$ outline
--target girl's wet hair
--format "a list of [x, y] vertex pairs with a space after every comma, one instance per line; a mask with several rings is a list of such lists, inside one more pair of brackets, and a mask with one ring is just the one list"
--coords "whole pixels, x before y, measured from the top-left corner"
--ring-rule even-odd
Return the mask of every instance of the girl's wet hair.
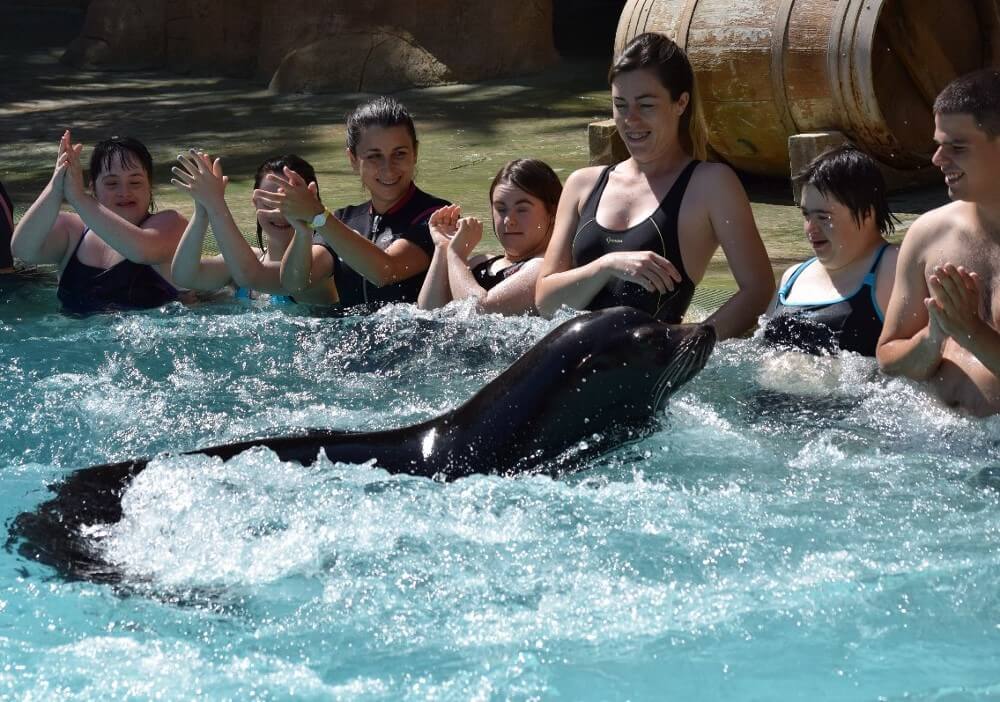
[[493, 180], [489, 189], [490, 204], [492, 209], [492, 199], [494, 191], [499, 184], [509, 184], [538, 199], [542, 202], [550, 215], [555, 216], [562, 190], [562, 185], [558, 176], [547, 163], [537, 159], [516, 159], [509, 162], [502, 167]]
[[[261, 163], [257, 168], [254, 179], [254, 190], [259, 189], [263, 180], [268, 173], [275, 173], [283, 176], [286, 167], [298, 174], [307, 183], [318, 183], [313, 166], [300, 157], [294, 154], [288, 154], [270, 158]], [[258, 218], [256, 229], [258, 245], [261, 250], [265, 251], [262, 235], [262, 227]], [[317, 190], [317, 198], [320, 195]]]
[[856, 224], [860, 227], [863, 219], [871, 213], [878, 229], [883, 237], [890, 235], [899, 221], [890, 211], [884, 177], [873, 159], [852, 145], [844, 145], [826, 150], [810, 162], [793, 180], [801, 189], [808, 185], [814, 186], [824, 196], [833, 198], [848, 208]]
[[[131, 165], [138, 163], [146, 174], [152, 189], [152, 181], [153, 161], [150, 153], [143, 143], [132, 137], [124, 137], [114, 136], [108, 139], [98, 142], [94, 147], [89, 164], [89, 174], [91, 187], [96, 187], [96, 183], [101, 174], [110, 169], [113, 163], [118, 162], [122, 168], [127, 168]], [[150, 211], [156, 209], [151, 190], [150, 199]]]
[[374, 126], [386, 128], [398, 126], [405, 126], [415, 149], [418, 143], [413, 120], [406, 108], [394, 98], [386, 96], [381, 96], [357, 106], [346, 118], [347, 132], [347, 147], [351, 153], [356, 155], [364, 129]]
[[685, 91], [689, 96], [688, 104], [681, 118], [679, 128], [681, 143], [687, 153], [697, 159], [704, 160], [707, 152], [705, 132], [700, 114], [700, 108], [696, 99], [694, 75], [692, 67], [685, 52], [674, 41], [659, 33], [643, 33], [632, 39], [614, 59], [608, 74], [609, 85], [622, 73], [645, 69], [653, 72], [676, 102]]

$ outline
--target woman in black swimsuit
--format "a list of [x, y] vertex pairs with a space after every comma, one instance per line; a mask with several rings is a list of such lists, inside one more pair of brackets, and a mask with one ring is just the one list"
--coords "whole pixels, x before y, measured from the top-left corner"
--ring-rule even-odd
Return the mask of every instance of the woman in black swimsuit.
[[461, 208], [456, 205], [441, 208], [430, 217], [429, 226], [436, 249], [417, 302], [422, 309], [434, 309], [454, 300], [476, 298], [478, 311], [487, 313], [518, 314], [534, 312], [534, 292], [541, 260], [551, 235], [562, 186], [558, 176], [546, 163], [535, 159], [517, 159], [506, 164], [495, 176], [489, 191], [494, 232], [504, 250], [503, 254], [490, 257], [481, 254], [470, 258], [470, 253], [482, 237], [482, 225], [477, 218], [461, 218]]
[[568, 177], [559, 207], [552, 241], [546, 254], [535, 293], [538, 312], [549, 317], [563, 305], [584, 310], [625, 304], [645, 309], [663, 321], [680, 322], [716, 249], [721, 245], [739, 289], [708, 321], [722, 339], [746, 332], [765, 309], [775, 287], [767, 254], [757, 231], [746, 194], [732, 169], [722, 164], [701, 162], [705, 150], [691, 67], [683, 51], [665, 36], [650, 33], [637, 36], [616, 58], [609, 73], [615, 122], [631, 158], [610, 168], [594, 167], [581, 169]]
[[[86, 313], [110, 310], [157, 307], [177, 298], [178, 294], [170, 279], [170, 263], [187, 220], [173, 209], [152, 213], [152, 159], [144, 144], [132, 138], [116, 137], [100, 142], [95, 146], [90, 162], [90, 177], [93, 195], [86, 193], [80, 159], [83, 145], [73, 144], [68, 130], [60, 141], [57, 163], [50, 182], [18, 223], [12, 241], [13, 254], [28, 263], [52, 263], [60, 266], [58, 295], [66, 311]], [[68, 213], [59, 212], [64, 200], [76, 211]]]
[[814, 353], [849, 351], [873, 358], [894, 281], [898, 246], [887, 243], [884, 238], [894, 231], [894, 218], [889, 209], [884, 180], [874, 161], [855, 147], [845, 146], [827, 151], [812, 161], [796, 179], [802, 188], [800, 201], [805, 234], [816, 256], [786, 270], [763, 330], [764, 339], [773, 345]]

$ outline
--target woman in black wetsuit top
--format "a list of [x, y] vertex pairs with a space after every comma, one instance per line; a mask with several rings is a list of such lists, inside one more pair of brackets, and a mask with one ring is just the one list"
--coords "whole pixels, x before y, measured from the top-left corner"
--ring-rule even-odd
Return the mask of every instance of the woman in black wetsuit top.
[[795, 179], [802, 188], [800, 202], [806, 236], [816, 256], [786, 270], [763, 329], [763, 338], [772, 345], [814, 353], [852, 352], [873, 357], [883, 324], [883, 317], [894, 282], [898, 248], [883, 239], [894, 231], [894, 218], [889, 209], [884, 180], [873, 159], [852, 146], [842, 146], [826, 151], [815, 159]]
[[663, 321], [680, 322], [716, 249], [721, 245], [739, 289], [708, 321], [722, 339], [741, 334], [751, 328], [773, 294], [774, 282], [769, 260], [756, 228], [746, 194], [734, 172], [723, 164], [700, 162], [705, 150], [694, 94], [694, 77], [685, 53], [668, 38], [654, 33], [639, 35], [616, 58], [609, 73], [616, 125], [631, 157], [611, 168], [593, 167], [577, 170], [567, 180], [560, 203], [553, 237], [545, 257], [535, 292], [538, 312], [549, 317], [562, 305], [588, 310], [622, 304], [643, 308]]
[[470, 253], [482, 237], [482, 225], [477, 218], [461, 218], [461, 207], [454, 205], [442, 208], [432, 215], [429, 224], [435, 247], [433, 258], [418, 300], [421, 309], [434, 309], [455, 300], [475, 297], [478, 311], [487, 313], [518, 314], [534, 312], [534, 292], [541, 260], [551, 236], [562, 185], [557, 175], [546, 163], [535, 159], [517, 159], [507, 163], [496, 175], [489, 190], [489, 194], [494, 232], [504, 251], [496, 256], [477, 255], [470, 258]]
[[[178, 292], [170, 280], [170, 263], [187, 220], [174, 210], [152, 213], [152, 158], [143, 143], [128, 137], [115, 137], [95, 144], [89, 167], [93, 195], [86, 193], [80, 160], [82, 144], [73, 144], [68, 130], [60, 141], [56, 167], [49, 183], [18, 223], [12, 242], [13, 254], [28, 263], [52, 263], [60, 266], [58, 296], [66, 311], [81, 313], [156, 307], [178, 298]], [[68, 213], [59, 212], [64, 200], [76, 211]]]
[[306, 228], [312, 229], [327, 249], [332, 262], [333, 278], [343, 307], [363, 306], [370, 308], [392, 302], [415, 302], [434, 251], [427, 222], [433, 212], [450, 203], [421, 191], [413, 182], [418, 146], [413, 120], [403, 106], [391, 97], [379, 97], [356, 108], [347, 118], [347, 153], [352, 167], [371, 196], [369, 201], [330, 212], [291, 170], [283, 177], [270, 173], [265, 180], [279, 184], [279, 192], [255, 189], [254, 198], [291, 221], [301, 222], [282, 261], [281, 280], [283, 286], [294, 293], [314, 286], [314, 262], [310, 254], [312, 242]]

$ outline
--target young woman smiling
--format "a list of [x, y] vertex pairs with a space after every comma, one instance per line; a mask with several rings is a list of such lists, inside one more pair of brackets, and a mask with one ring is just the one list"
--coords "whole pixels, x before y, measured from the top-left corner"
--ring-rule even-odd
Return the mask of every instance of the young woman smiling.
[[[266, 177], [278, 186], [277, 193], [258, 188], [254, 194], [258, 201], [293, 222], [300, 222], [314, 230], [329, 252], [332, 260], [333, 276], [343, 306], [350, 307], [360, 305], [371, 307], [393, 302], [416, 302], [434, 247], [428, 228], [428, 219], [433, 212], [450, 203], [423, 192], [413, 183], [418, 144], [412, 118], [401, 104], [389, 97], [379, 97], [356, 108], [347, 118], [347, 155], [353, 169], [371, 196], [371, 200], [330, 213], [297, 175], [288, 168], [284, 177], [272, 174]], [[314, 284], [310, 236], [304, 228], [297, 227], [292, 243], [284, 257], [281, 269], [282, 285], [294, 292], [307, 289]]]
[[504, 253], [493, 257], [482, 255], [469, 258], [471, 251], [481, 240], [483, 224], [474, 218], [460, 218], [461, 210], [457, 204], [442, 208], [431, 216], [429, 224], [435, 247], [433, 258], [418, 300], [420, 308], [433, 309], [454, 300], [476, 298], [478, 311], [506, 314], [518, 314], [535, 311], [534, 292], [542, 257], [551, 236], [562, 186], [556, 173], [544, 162], [534, 159], [516, 159], [506, 164], [496, 175], [489, 190], [493, 227]]
[[[56, 166], [47, 186], [18, 223], [11, 244], [13, 254], [25, 262], [58, 264], [60, 271], [58, 297], [67, 311], [85, 313], [114, 309], [157, 307], [179, 297], [170, 279], [170, 263], [186, 223], [185, 218], [173, 210], [152, 213], [152, 158], [143, 143], [128, 137], [114, 137], [96, 144], [90, 160], [91, 195], [85, 189], [81, 163], [82, 144], [72, 144], [70, 131], [66, 131], [60, 141]], [[74, 212], [59, 212], [64, 201], [73, 208]]]
[[805, 234], [816, 256], [786, 270], [764, 329], [764, 338], [772, 344], [815, 353], [836, 353], [842, 350], [874, 357], [894, 281], [898, 248], [883, 239], [894, 231], [894, 218], [889, 209], [884, 179], [873, 160], [853, 146], [843, 146], [825, 152], [812, 161], [796, 179], [801, 186], [801, 207]]
[[727, 165], [701, 162], [705, 142], [695, 112], [693, 72], [684, 52], [665, 36], [651, 33], [635, 37], [615, 60], [609, 73], [616, 126], [630, 153], [630, 159], [611, 167], [590, 167], [574, 172], [567, 180], [559, 206], [552, 241], [545, 256], [536, 290], [538, 312], [549, 317], [562, 305], [588, 310], [626, 304], [645, 310], [663, 321], [680, 322], [690, 302], [696, 285], [701, 280], [716, 249], [721, 245], [739, 290], [707, 320], [722, 340], [750, 329], [773, 295], [774, 281], [767, 254], [759, 236], [746, 195], [734, 172]]

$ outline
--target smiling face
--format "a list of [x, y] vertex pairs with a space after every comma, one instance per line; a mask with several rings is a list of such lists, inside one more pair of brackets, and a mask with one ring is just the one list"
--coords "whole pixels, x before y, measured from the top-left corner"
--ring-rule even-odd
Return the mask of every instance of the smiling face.
[[152, 195], [149, 175], [136, 158], [112, 158], [94, 180], [94, 193], [98, 202], [132, 224], [138, 225], [146, 218], [150, 210]]
[[945, 114], [937, 113], [935, 117], [935, 129], [934, 138], [938, 146], [931, 161], [941, 170], [952, 199], [976, 202], [995, 202], [1000, 199], [997, 190], [997, 183], [1000, 178], [1000, 138], [992, 138], [977, 125], [973, 116], [965, 113]]
[[348, 148], [348, 155], [354, 170], [360, 177], [364, 186], [371, 194], [375, 212], [385, 212], [408, 191], [413, 180], [416, 161], [416, 147], [407, 128], [403, 124], [389, 127], [371, 126], [364, 128], [354, 153]]
[[509, 183], [500, 183], [495, 187], [492, 197], [492, 213], [495, 232], [506, 253], [508, 259], [514, 262], [524, 260], [543, 254], [551, 234], [554, 218], [540, 199], [529, 194]]
[[641, 163], [655, 159], [679, 147], [679, 124], [690, 97], [687, 92], [682, 93], [676, 101], [654, 71], [646, 68], [619, 73], [612, 82], [613, 113], [617, 129], [633, 158]]
[[825, 195], [813, 185], [807, 183], [803, 188], [801, 198], [804, 232], [820, 263], [829, 270], [836, 270], [850, 264], [867, 255], [872, 243], [881, 240], [870, 213], [863, 218], [860, 225], [855, 220], [849, 208], [832, 196]]

